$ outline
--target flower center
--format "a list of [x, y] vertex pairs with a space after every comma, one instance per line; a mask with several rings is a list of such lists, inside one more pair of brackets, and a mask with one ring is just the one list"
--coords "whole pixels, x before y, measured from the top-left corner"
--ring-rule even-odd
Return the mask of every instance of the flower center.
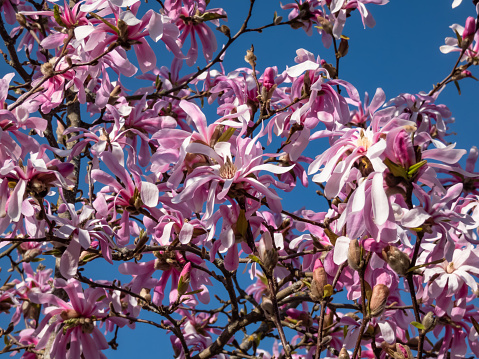
[[367, 150], [372, 144], [370, 138], [365, 134], [363, 130], [361, 130], [360, 135], [356, 142], [356, 143], [358, 147], [362, 147]]
[[450, 274], [454, 272], [455, 270], [454, 264], [455, 263], [451, 262], [447, 265], [446, 269], [446, 273]]
[[231, 162], [229, 158], [227, 158], [226, 162], [220, 167], [219, 174], [223, 179], [230, 179], [234, 177], [237, 171], [237, 167], [233, 164]]

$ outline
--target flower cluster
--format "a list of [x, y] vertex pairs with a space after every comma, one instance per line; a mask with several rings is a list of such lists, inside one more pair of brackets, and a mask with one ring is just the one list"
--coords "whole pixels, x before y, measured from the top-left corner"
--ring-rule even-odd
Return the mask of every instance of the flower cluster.
[[[451, 27], [457, 35], [440, 48], [443, 53], [460, 52], [452, 73], [429, 92], [397, 94], [389, 100], [381, 88], [363, 98], [353, 84], [339, 77], [339, 60], [348, 54], [348, 38], [342, 33], [350, 17], [359, 14], [364, 27], [375, 26], [369, 5], [386, 5], [389, 0], [301, 0], [281, 6], [285, 19], [275, 12], [272, 24], [251, 28], [254, 0], [237, 34], [225, 24], [229, 17], [223, 8], [209, 8], [208, 0], [165, 0], [156, 11], [135, 0], [85, 0], [72, 5], [2, 0], [0, 34], [5, 39], [10, 64], [17, 71], [0, 78], [0, 235], [1, 259], [16, 272], [0, 288], [0, 312], [5, 318], [12, 312], [10, 327], [0, 330], [7, 346], [1, 353], [22, 351], [23, 358], [105, 358], [107, 349], [117, 347], [117, 332], [148, 324], [169, 334], [175, 358], [279, 357], [294, 358], [414, 358], [462, 358], [479, 354], [478, 284], [479, 272], [479, 175], [475, 165], [479, 153], [475, 146], [468, 152], [449, 142], [455, 118], [438, 97], [448, 83], [474, 77], [470, 69], [479, 64], [479, 26], [475, 16]], [[335, 65], [305, 49], [298, 49], [288, 68], [270, 66], [259, 72], [254, 47], [246, 51], [244, 68], [227, 69], [227, 50], [241, 35], [282, 25], [320, 34], [326, 49], [334, 44]], [[305, 190], [313, 186], [326, 205], [325, 211], [288, 206], [282, 199]], [[263, 338], [278, 337], [271, 354], [264, 349]], [[158, 63], [169, 56], [173, 59], [170, 67]], [[314, 147], [321, 140], [327, 142], [327, 148]], [[243, 268], [250, 278], [239, 279]], [[190, 67], [207, 62], [196, 71]], [[204, 55], [199, 60], [199, 41]]]

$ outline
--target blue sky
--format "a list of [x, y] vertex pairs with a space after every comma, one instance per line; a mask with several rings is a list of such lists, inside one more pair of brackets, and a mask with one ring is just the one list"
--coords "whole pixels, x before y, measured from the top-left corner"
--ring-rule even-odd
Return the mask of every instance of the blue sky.
[[[446, 55], [439, 52], [439, 46], [443, 45], [445, 37], [454, 35], [449, 26], [455, 23], [463, 25], [467, 16], [476, 16], [475, 9], [470, 0], [465, 0], [457, 9], [451, 9], [452, 0], [404, 0], [392, 1], [384, 6], [366, 5], [376, 19], [376, 28], [364, 30], [357, 10], [349, 18], [343, 33], [350, 38], [348, 55], [341, 60], [339, 77], [353, 84], [362, 96], [366, 90], [372, 95], [379, 86], [384, 90], [388, 99], [405, 92], [414, 94], [420, 91], [430, 91], [434, 83], [441, 81], [451, 70], [457, 58], [455, 53]], [[293, 66], [296, 49], [303, 48], [333, 63], [334, 57], [333, 48], [325, 49], [318, 34], [309, 37], [301, 30], [294, 30], [285, 26], [268, 29], [261, 34], [255, 33], [246, 34], [227, 50], [224, 65], [227, 72], [247, 65], [243, 60], [246, 50], [254, 43], [258, 69], [261, 73], [267, 66], [277, 66], [280, 72], [288, 66]], [[463, 94], [459, 96], [454, 85], [450, 85], [440, 94], [438, 102], [447, 105], [457, 120], [452, 129], [458, 135], [450, 138], [450, 142], [457, 142], [457, 147], [468, 149], [474, 145], [479, 146], [476, 133], [479, 120], [477, 109], [477, 96], [479, 83], [471, 79], [465, 79], [460, 83]], [[137, 324], [138, 330], [121, 329], [119, 333], [119, 347], [117, 351], [108, 350], [105, 354], [110, 358], [130, 358], [136, 356], [169, 357], [173, 354], [168, 337], [164, 331], [145, 324]], [[210, 7], [224, 7], [229, 17], [227, 24], [234, 34], [246, 16], [249, 0], [223, 1], [211, 0]], [[252, 27], [264, 25], [272, 20], [274, 11], [287, 18], [287, 11], [282, 11], [277, 0], [258, 0], [250, 23]], [[289, 201], [284, 207], [293, 210], [312, 204], [305, 202], [311, 197], [303, 194], [299, 197], [284, 196]], [[92, 277], [106, 269], [97, 263], [90, 269]], [[158, 56], [158, 66], [170, 64], [170, 56]], [[204, 110], [212, 122], [217, 118], [215, 109]], [[2, 62], [0, 68], [0, 78], [11, 70]], [[5, 315], [0, 317], [0, 326], [5, 327]], [[135, 80], [126, 85], [131, 89], [135, 88]], [[219, 43], [227, 38], [218, 33]], [[473, 75], [479, 78], [479, 73], [472, 68]], [[242, 339], [243, 334], [239, 333], [238, 341]], [[2, 262], [1, 266], [6, 267], [8, 263]]]

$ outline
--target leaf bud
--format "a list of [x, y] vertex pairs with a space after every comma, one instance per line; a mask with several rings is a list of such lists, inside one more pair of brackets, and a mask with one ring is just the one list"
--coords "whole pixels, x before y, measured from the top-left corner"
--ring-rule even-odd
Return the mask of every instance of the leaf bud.
[[433, 312], [429, 312], [423, 317], [422, 322], [423, 327], [424, 325], [424, 332], [428, 332], [432, 330], [435, 326], [437, 321], [436, 317], [435, 317]]
[[23, 261], [29, 263], [27, 262], [31, 262], [34, 259], [39, 255], [41, 254], [41, 250], [37, 248], [33, 248], [26, 251], [23, 257]]
[[26, 18], [23, 14], [17, 13], [16, 14], [16, 20], [19, 24], [21, 27], [25, 27], [27, 26], [26, 22]]
[[331, 341], [333, 339], [331, 335], [329, 335], [325, 336], [322, 340], [321, 343], [320, 343], [322, 347], [325, 346], [327, 346]]
[[262, 264], [266, 273], [272, 275], [275, 267], [276, 267], [278, 260], [278, 253], [276, 249], [273, 245], [271, 234], [269, 232], [265, 232], [258, 248], [258, 250]]
[[221, 32], [227, 36], [229, 38], [231, 38], [231, 35], [229, 27], [225, 25], [220, 25], [222, 26], [217, 27], [217, 30]]
[[362, 267], [363, 262], [361, 256], [361, 249], [359, 245], [358, 239], [354, 239], [350, 241], [350, 242], [348, 250], [348, 256], [347, 258], [349, 266], [353, 269], [357, 271]]
[[382, 250], [382, 254], [383, 258], [388, 264], [397, 274], [401, 276], [405, 276], [410, 266], [410, 260], [409, 256], [405, 253], [401, 251], [396, 247], [392, 246], [388, 246]]
[[253, 46], [251, 49], [247, 50], [247, 53], [244, 59], [250, 66], [255, 67], [256, 65], [256, 59], [257, 59], [255, 55], [254, 56], [254, 51]]
[[272, 300], [265, 296], [263, 296], [261, 304], [261, 307], [263, 311], [266, 318], [266, 319], [271, 320], [274, 315], [274, 306]]
[[386, 307], [387, 300], [389, 296], [389, 290], [387, 286], [383, 284], [378, 284], [373, 287], [370, 303], [369, 302], [371, 316], [376, 317], [383, 313]]

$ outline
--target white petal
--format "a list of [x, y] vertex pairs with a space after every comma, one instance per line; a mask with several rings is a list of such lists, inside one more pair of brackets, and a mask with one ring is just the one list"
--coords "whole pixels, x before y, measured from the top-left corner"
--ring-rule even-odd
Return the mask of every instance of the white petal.
[[74, 29], [75, 38], [78, 40], [82, 40], [91, 34], [95, 29], [96, 28], [92, 25], [87, 25], [83, 26], [79, 26]]
[[378, 326], [379, 326], [383, 337], [385, 341], [389, 344], [393, 344], [395, 340], [395, 337], [394, 332], [390, 324], [386, 322], [378, 322]]
[[159, 192], [158, 188], [155, 184], [148, 182], [141, 182], [141, 193], [140, 193], [142, 201], [146, 206], [150, 207], [154, 207], [158, 204], [159, 196]]
[[292, 77], [296, 77], [300, 76], [303, 72], [310, 70], [315, 70], [319, 68], [321, 66], [317, 63], [309, 60], [307, 60], [297, 65], [291, 67], [286, 70], [287, 75], [291, 76]]
[[383, 187], [383, 177], [382, 173], [378, 173], [373, 176], [371, 192], [372, 190], [372, 206], [374, 218], [374, 222], [379, 226], [383, 225], [387, 221], [389, 214], [389, 202], [386, 194]]
[[135, 16], [130, 10], [128, 10], [123, 12], [120, 15], [120, 19], [124, 21], [127, 25], [132, 26], [134, 26], [142, 22], [137, 18]]
[[336, 240], [333, 257], [333, 262], [338, 265], [339, 265], [346, 261], [347, 259], [350, 240], [348, 237], [342, 236], [336, 239]]
[[163, 24], [162, 17], [161, 15], [154, 12], [150, 19], [148, 26], [148, 30], [151, 38], [156, 42], [162, 38], [163, 36]]

